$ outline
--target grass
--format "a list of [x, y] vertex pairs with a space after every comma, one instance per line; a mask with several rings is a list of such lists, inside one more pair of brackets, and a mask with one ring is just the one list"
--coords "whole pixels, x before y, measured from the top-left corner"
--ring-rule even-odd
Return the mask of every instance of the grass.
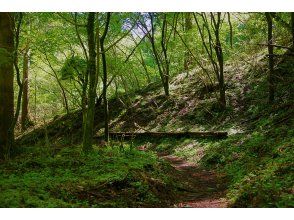
[[154, 153], [149, 152], [145, 152], [127, 148], [122, 152], [115, 148], [96, 149], [90, 154], [86, 155], [80, 154], [80, 147], [69, 147], [61, 149], [57, 154], [50, 155], [50, 151], [35, 146], [34, 150], [29, 150], [25, 153], [10, 161], [0, 164], [0, 207], [130, 207], [148, 207], [156, 204], [156, 206], [166, 206], [167, 202], [157, 190], [155, 189], [159, 187], [168, 189], [170, 183], [168, 178], [164, 173], [164, 165], [159, 161]]
[[217, 167], [219, 171], [226, 173], [230, 180], [230, 184], [229, 191], [227, 196], [230, 200], [231, 206], [236, 207], [294, 207], [293, 186], [294, 177], [293, 162], [293, 137], [293, 130], [288, 130], [286, 136], [280, 137], [269, 136], [259, 132], [255, 132], [250, 135], [235, 135], [224, 141], [222, 141], [209, 148], [202, 162], [206, 165], [212, 167]]

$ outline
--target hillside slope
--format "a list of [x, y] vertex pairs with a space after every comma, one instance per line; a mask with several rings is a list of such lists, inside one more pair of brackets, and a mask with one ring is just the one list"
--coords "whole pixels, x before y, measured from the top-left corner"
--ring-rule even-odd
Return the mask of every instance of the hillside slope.
[[[261, 53], [254, 56], [236, 60], [225, 67], [227, 105], [227, 109], [221, 112], [218, 106], [216, 96], [216, 86], [202, 83], [200, 70], [196, 69], [180, 74], [171, 81], [170, 87], [171, 91], [168, 99], [164, 96], [160, 85], [147, 88], [133, 96], [124, 95], [110, 100], [110, 128], [114, 131], [181, 131], [224, 130], [229, 132], [229, 138], [225, 140], [197, 140], [187, 139], [135, 140], [135, 146], [145, 146], [149, 149], [182, 157], [201, 166], [217, 169], [219, 173], [225, 174], [229, 180], [229, 187], [227, 191], [227, 197], [230, 206], [239, 207], [294, 207], [294, 199], [293, 194], [294, 188], [293, 155], [294, 131], [293, 127], [294, 87], [294, 61], [293, 56], [281, 56], [276, 65], [276, 102], [272, 105], [267, 104], [267, 60], [265, 54]], [[42, 144], [48, 141], [58, 149], [81, 141], [81, 113], [78, 111], [69, 115], [58, 118], [47, 124], [46, 128], [41, 127], [18, 138], [18, 144], [30, 146], [34, 143]], [[95, 126], [97, 136], [103, 134], [103, 112], [101, 107], [96, 109]]]

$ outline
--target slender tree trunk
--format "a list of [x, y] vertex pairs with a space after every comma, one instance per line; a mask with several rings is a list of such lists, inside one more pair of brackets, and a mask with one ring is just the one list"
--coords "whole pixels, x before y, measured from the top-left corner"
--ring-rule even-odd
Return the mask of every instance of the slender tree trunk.
[[66, 111], [67, 114], [69, 114], [69, 109], [68, 102], [65, 90], [63, 86], [59, 80], [58, 78], [57, 80], [59, 83], [59, 85], [62, 91], [62, 94], [64, 103], [64, 107]]
[[148, 85], [149, 83], [150, 85], [151, 81], [148, 71], [146, 64], [143, 57], [142, 52], [143, 51], [139, 50], [140, 59], [138, 59], [142, 66], [143, 66], [145, 73]]
[[0, 69], [0, 158], [4, 158], [5, 155], [8, 154], [12, 146], [14, 136], [9, 134], [9, 130], [12, 125], [14, 117], [14, 104], [13, 71], [13, 64], [14, 42], [14, 21], [12, 13], [0, 13], [0, 48], [1, 52]]
[[6, 157], [9, 158], [14, 149], [13, 147], [14, 143], [14, 133], [15, 127], [19, 117], [21, 107], [21, 103], [23, 88], [23, 86], [20, 75], [20, 71], [18, 65], [18, 48], [19, 44], [20, 30], [22, 22], [22, 18], [23, 16], [21, 11], [20, 13], [14, 14], [14, 19], [17, 18], [16, 29], [15, 28], [14, 46], [13, 61], [14, 67], [16, 74], [16, 79], [19, 89], [17, 97], [15, 112], [12, 123], [9, 129], [9, 135], [11, 142], [10, 146], [13, 146], [9, 148]]
[[291, 12], [291, 25], [292, 39], [292, 45], [294, 48], [294, 12]]
[[64, 102], [64, 107], [65, 109], [67, 114], [69, 114], [70, 111], [69, 110], [68, 102], [65, 90], [63, 86], [61, 86], [62, 93]]
[[34, 120], [36, 124], [37, 122], [37, 79], [36, 75], [37, 77], [36, 73], [34, 79], [34, 85], [35, 83], [34, 88]]
[[125, 93], [128, 93], [129, 91], [128, 86], [127, 88], [127, 84], [123, 76], [121, 74], [120, 78], [124, 88]]
[[218, 50], [220, 50], [218, 59], [219, 65], [219, 88], [220, 98], [220, 102], [222, 109], [225, 109], [226, 107], [225, 89], [224, 80], [224, 72], [223, 55], [222, 50], [220, 45], [219, 43], [220, 49]]
[[[169, 95], [169, 75], [168, 68], [165, 67], [169, 64], [167, 63], [163, 64], [162, 60], [161, 60], [155, 45], [155, 38], [154, 17], [152, 13], [149, 13], [149, 15], [151, 23], [151, 34], [149, 38], [151, 43], [152, 49], [153, 54], [157, 65], [160, 76], [164, 90], [166, 96], [168, 97]], [[166, 14], [164, 17], [164, 21], [163, 26], [161, 44], [163, 51], [162, 51], [164, 56], [165, 62], [169, 62], [167, 60], [166, 46], [164, 41], [165, 36], [164, 36], [166, 28]]]
[[[64, 87], [61, 82], [56, 72], [51, 65], [50, 63], [50, 66], [54, 74], [56, 80], [61, 90], [62, 94], [62, 98], [63, 104], [67, 114], [69, 114], [69, 109], [68, 102], [65, 89], [64, 88]], [[49, 63], [49, 60], [48, 61]]]
[[136, 89], [140, 90], [139, 89], [141, 88], [139, 79], [138, 78], [136, 73], [133, 69], [131, 70], [135, 79], [136, 83]]
[[[188, 35], [190, 31], [192, 28], [192, 17], [190, 12], [186, 12], [188, 13], [185, 13], [185, 40], [188, 45]], [[188, 50], [186, 48], [185, 52], [184, 61], [184, 70], [187, 71], [188, 71], [189, 67], [189, 63], [191, 59], [191, 56]]]
[[[88, 79], [88, 70], [83, 74], [82, 79], [82, 85], [81, 100], [82, 116], [82, 120], [83, 122], [86, 121], [87, 111], [87, 104], [88, 102], [87, 97]], [[78, 13], [76, 11], [74, 15], [75, 23], [75, 29], [76, 35], [78, 39], [84, 55], [87, 62], [89, 62], [89, 60], [86, 48], [84, 44], [80, 35], [79, 30], [77, 23], [78, 23], [77, 20]], [[84, 135], [85, 126], [84, 122], [82, 125], [82, 132]]]
[[108, 142], [109, 142], [109, 111], [108, 107], [107, 90], [107, 68], [106, 57], [106, 53], [104, 49], [104, 42], [106, 35], [108, 31], [109, 26], [110, 18], [111, 13], [107, 13], [107, 15], [105, 27], [103, 34], [100, 39], [100, 44], [102, 57], [103, 75], [103, 92], [104, 110], [104, 125], [105, 141]]
[[28, 86], [29, 74], [30, 56], [30, 50], [28, 46], [25, 49], [23, 57], [23, 85], [22, 104], [21, 123], [21, 128], [24, 132], [29, 125], [30, 121], [28, 107], [28, 101], [29, 103], [28, 96]]
[[165, 94], [168, 98], [169, 94], [169, 61], [167, 53], [167, 35], [166, 37], [167, 29], [166, 14], [164, 14], [162, 28], [162, 36], [161, 42], [163, 57], [164, 61], [162, 62], [163, 64], [163, 82], [165, 93]]
[[58, 84], [61, 90], [62, 96], [62, 98], [63, 104], [67, 114], [69, 114], [69, 109], [68, 102], [66, 94], [64, 87], [61, 82], [59, 78], [58, 77], [57, 73], [55, 71], [54, 73], [55, 77]]
[[217, 76], [218, 74], [219, 88], [219, 102], [222, 109], [225, 109], [226, 107], [225, 89], [224, 80], [224, 64], [222, 47], [220, 39], [220, 34], [221, 16], [221, 12], [219, 12], [218, 11], [217, 16], [216, 20], [215, 17], [212, 12], [211, 15], [213, 25], [214, 23], [215, 42], [215, 50], [217, 58], [218, 64], [218, 71]]
[[116, 79], [114, 79], [115, 89], [115, 97], [118, 98], [118, 84]]
[[96, 90], [97, 84], [97, 80], [96, 73], [97, 75], [96, 66], [96, 57], [95, 46], [94, 27], [95, 13], [91, 12], [90, 12], [88, 16], [87, 29], [88, 41], [89, 57], [87, 69], [89, 78], [88, 100], [88, 107], [86, 111], [86, 114], [85, 121], [83, 121], [84, 126], [83, 133], [83, 151], [86, 152], [92, 150], [93, 130], [94, 123], [95, 107]]
[[66, 92], [63, 85], [62, 86], [61, 80], [60, 80], [56, 71], [53, 67], [51, 63], [49, 58], [48, 57], [47, 53], [45, 51], [44, 56], [45, 54], [45, 58], [48, 63], [49, 68], [51, 69], [55, 78], [57, 82], [59, 87], [60, 87], [62, 95], [62, 101], [67, 114], [69, 114], [69, 110], [68, 101], [67, 99]]
[[217, 30], [216, 33], [216, 46], [217, 56], [219, 67], [219, 85], [220, 101], [221, 107], [224, 109], [226, 106], [225, 90], [224, 79], [224, 66], [223, 55], [222, 48], [219, 37], [219, 30]]
[[274, 99], [274, 95], [275, 91], [274, 86], [274, 53], [273, 40], [273, 36], [272, 27], [273, 23], [271, 14], [269, 12], [265, 13], [268, 29], [268, 42], [269, 64], [268, 82], [269, 86], [269, 95], [268, 99], [269, 103], [273, 103]]

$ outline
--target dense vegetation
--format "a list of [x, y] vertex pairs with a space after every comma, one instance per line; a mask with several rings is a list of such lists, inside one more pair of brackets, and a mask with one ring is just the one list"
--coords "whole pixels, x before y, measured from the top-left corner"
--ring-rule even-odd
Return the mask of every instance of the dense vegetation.
[[[293, 137], [294, 47], [294, 13], [89, 13], [0, 13], [0, 207], [215, 207], [294, 207]], [[194, 138], [186, 134], [210, 131], [211, 137]], [[227, 138], [220, 138], [215, 134], [219, 131], [227, 131]], [[138, 135], [151, 131], [157, 135], [151, 137]], [[183, 132], [181, 137], [170, 137], [177, 132]], [[121, 132], [132, 132], [129, 137]]]

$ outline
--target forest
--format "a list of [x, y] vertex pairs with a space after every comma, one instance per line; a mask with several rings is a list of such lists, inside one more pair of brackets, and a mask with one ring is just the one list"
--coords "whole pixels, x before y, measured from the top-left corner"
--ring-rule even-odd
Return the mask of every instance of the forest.
[[294, 120], [294, 12], [259, 12], [253, 13], [219, 12], [57, 12], [0, 12], [0, 207], [94, 207], [171, 207], [186, 208], [263, 207], [294, 207]]

